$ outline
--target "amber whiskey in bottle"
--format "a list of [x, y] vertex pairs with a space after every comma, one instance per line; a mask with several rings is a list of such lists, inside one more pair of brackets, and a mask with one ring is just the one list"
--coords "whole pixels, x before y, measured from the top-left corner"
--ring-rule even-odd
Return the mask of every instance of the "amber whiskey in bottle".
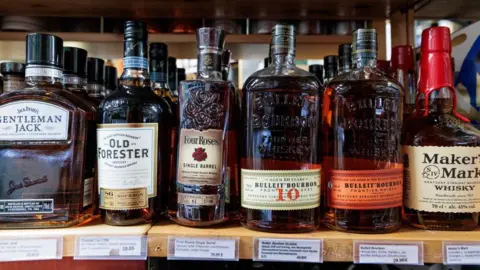
[[450, 56], [451, 50], [451, 42], [449, 29], [445, 27], [433, 27], [425, 30], [422, 34], [419, 88], [419, 94], [417, 98], [417, 109], [405, 124], [404, 133], [402, 140], [404, 157], [405, 175], [404, 204], [405, 220], [414, 227], [430, 230], [444, 230], [459, 231], [472, 230], [478, 227], [480, 208], [480, 132], [470, 125], [468, 119], [457, 113], [456, 108], [456, 94], [454, 89]]
[[[25, 82], [25, 64], [17, 62], [2, 62], [0, 65], [0, 72], [3, 77], [3, 92], [7, 92], [22, 89], [24, 89], [26, 85]], [[0, 94], [2, 93], [0, 90]]]
[[298, 68], [294, 65], [295, 53], [295, 31], [292, 25], [276, 25], [272, 31], [271, 55], [273, 60], [268, 67], [252, 74], [244, 84], [242, 108], [243, 127], [242, 131], [241, 186], [242, 225], [249, 229], [262, 231], [290, 233], [312, 231], [318, 227], [319, 221], [321, 160], [317, 150], [318, 125], [320, 114], [319, 108], [321, 100], [319, 93], [320, 83], [314, 75]]
[[358, 29], [353, 34], [352, 52], [354, 67], [351, 71], [337, 76], [326, 86], [323, 105], [324, 167], [327, 184], [327, 207], [324, 217], [325, 226], [335, 230], [360, 233], [385, 233], [394, 231], [400, 228], [401, 222], [403, 179], [403, 168], [400, 143], [403, 105], [403, 88], [393, 79], [388, 77], [376, 68], [377, 38], [375, 29]]
[[215, 225], [227, 220], [225, 205], [226, 199], [226, 174], [228, 170], [227, 161], [231, 148], [237, 146], [229, 144], [230, 133], [235, 132], [235, 123], [231, 123], [232, 108], [234, 101], [234, 93], [230, 90], [228, 82], [222, 80], [222, 56], [225, 40], [225, 33], [222, 29], [210, 28], [199, 28], [197, 32], [198, 60], [197, 79], [180, 82], [179, 110], [180, 114], [179, 138], [176, 187], [177, 191], [177, 204], [176, 215], [172, 216], [172, 220], [182, 225], [197, 227]]
[[27, 36], [26, 62], [25, 79], [28, 87], [2, 94], [0, 101], [0, 228], [43, 228], [72, 226], [91, 218], [93, 207], [84, 207], [84, 171], [86, 159], [87, 113], [82, 107], [82, 100], [70, 93], [62, 89], [63, 47], [63, 40], [52, 35], [34, 33]]
[[406, 45], [401, 45], [393, 47], [392, 52], [390, 72], [391, 77], [395, 78], [403, 86], [404, 92], [404, 115], [403, 117], [404, 121], [415, 112], [415, 101], [417, 92], [416, 89], [416, 82], [415, 66], [413, 50], [412, 46]]
[[170, 150], [170, 131], [171, 111], [165, 100], [159, 97], [152, 91], [148, 70], [147, 31], [146, 24], [139, 21], [127, 21], [125, 25], [124, 38], [124, 69], [121, 76], [119, 89], [107, 97], [101, 104], [99, 109], [100, 121], [97, 131], [97, 147], [100, 206], [102, 217], [105, 223], [111, 225], [130, 225], [148, 223], [152, 222], [157, 214], [163, 214], [166, 210], [166, 194], [168, 190], [168, 181]]

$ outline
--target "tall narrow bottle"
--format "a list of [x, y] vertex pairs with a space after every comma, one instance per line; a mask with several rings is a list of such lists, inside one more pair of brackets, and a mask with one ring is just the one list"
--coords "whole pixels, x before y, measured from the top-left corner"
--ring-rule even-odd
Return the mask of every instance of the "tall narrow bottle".
[[341, 74], [348, 72], [352, 69], [352, 50], [350, 42], [345, 44], [341, 44], [338, 49], [338, 64], [339, 62], [338, 69], [338, 73]]
[[324, 167], [327, 184], [327, 208], [324, 218], [327, 227], [341, 231], [365, 233], [385, 233], [394, 231], [400, 228], [401, 218], [403, 175], [400, 141], [403, 107], [403, 89], [397, 82], [384, 74], [375, 67], [377, 51], [377, 37], [375, 29], [358, 29], [353, 34], [352, 54], [355, 68], [349, 72], [336, 76], [325, 88], [323, 108]]
[[324, 78], [324, 82], [323, 82], [325, 85], [329, 83], [338, 73], [338, 57], [334, 55], [331, 55], [324, 57], [324, 69], [325, 73]]
[[103, 96], [106, 97], [108, 96], [118, 89], [118, 83], [117, 70], [115, 67], [111, 66], [105, 66], [105, 79]]
[[118, 90], [106, 98], [101, 104], [99, 109], [100, 121], [97, 131], [97, 149], [100, 205], [102, 217], [105, 223], [111, 225], [132, 225], [152, 222], [156, 213], [161, 214], [166, 210], [166, 196], [168, 192], [168, 181], [170, 149], [170, 123], [172, 114], [168, 105], [165, 100], [157, 96], [152, 90], [148, 71], [147, 48], [148, 37], [146, 24], [139, 21], [127, 21], [125, 25], [124, 38], [124, 69], [120, 79], [120, 85]]
[[403, 119], [406, 120], [409, 116], [413, 114], [415, 110], [415, 101], [417, 92], [416, 89], [416, 84], [415, 65], [413, 51], [412, 47], [407, 45], [400, 45], [402, 46], [397, 46], [392, 49], [392, 54], [390, 72], [391, 77], [395, 78], [402, 85], [405, 92], [404, 101], [404, 114]]
[[105, 98], [104, 93], [105, 93], [104, 78], [105, 80], [104, 74], [105, 60], [98, 58], [88, 57], [87, 62], [87, 92], [90, 99], [92, 101], [98, 106]]
[[267, 68], [256, 72], [247, 79], [244, 86], [244, 98], [242, 103], [243, 137], [241, 168], [241, 185], [242, 225], [249, 229], [276, 232], [302, 232], [315, 230], [318, 226], [319, 221], [321, 158], [318, 154], [317, 136], [320, 113], [319, 108], [321, 100], [319, 93], [320, 83], [314, 75], [298, 68], [294, 65], [295, 53], [295, 31], [292, 25], [276, 25], [272, 31], [272, 41], [271, 48], [272, 62]]
[[405, 218], [408, 223], [418, 228], [430, 230], [452, 230], [457, 231], [472, 230], [478, 227], [480, 210], [480, 184], [479, 180], [480, 152], [480, 132], [470, 125], [468, 119], [457, 113], [456, 108], [456, 94], [453, 82], [451, 60], [451, 41], [449, 28], [444, 27], [433, 27], [423, 31], [422, 35], [420, 69], [420, 77], [418, 86], [417, 109], [405, 124], [404, 134], [402, 139], [405, 170], [404, 206]]
[[230, 69], [231, 51], [229, 50], [224, 50], [222, 56], [222, 79], [226, 81], [228, 80], [228, 77]]
[[198, 60], [197, 80], [187, 80], [180, 83], [180, 94], [179, 101], [180, 121], [176, 187], [177, 191], [177, 213], [172, 219], [181, 225], [198, 227], [217, 224], [226, 221], [225, 205], [226, 197], [227, 158], [232, 148], [237, 146], [229, 144], [229, 134], [235, 132], [232, 120], [232, 107], [234, 103], [234, 92], [230, 91], [229, 82], [222, 81], [222, 56], [225, 39], [225, 33], [222, 29], [210, 28], [199, 28], [197, 32]]
[[177, 100], [178, 103], [178, 95], [179, 97], [178, 90], [179, 83], [178, 79], [177, 68], [176, 62], [178, 60], [174, 57], [168, 57], [168, 82], [170, 91], [170, 95], [172, 98], [172, 100]]
[[[183, 81], [186, 80], [186, 72], [185, 68], [177, 68], [177, 75], [178, 85]], [[178, 103], [178, 96], [174, 97], [172, 97], [172, 101], [175, 101], [173, 102]], [[180, 87], [177, 87], [177, 88], [178, 89]]]
[[[153, 92], [159, 96], [163, 98], [168, 102], [171, 107], [172, 101], [170, 95], [169, 85], [168, 80], [168, 48], [167, 44], [161, 43], [151, 43], [149, 50], [149, 63], [151, 79]], [[172, 110], [174, 112], [176, 111]]]

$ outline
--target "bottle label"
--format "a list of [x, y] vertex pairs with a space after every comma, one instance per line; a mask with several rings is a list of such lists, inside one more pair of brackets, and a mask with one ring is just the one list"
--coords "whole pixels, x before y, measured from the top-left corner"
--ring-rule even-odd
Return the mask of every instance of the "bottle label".
[[12, 200], [0, 200], [0, 215], [10, 215], [29, 214], [27, 215], [34, 214], [44, 214], [53, 213], [54, 205], [54, 199], [14, 199]]
[[50, 77], [58, 79], [63, 79], [63, 71], [62, 69], [50, 66], [34, 65], [30, 65], [26, 67], [25, 72], [25, 77]]
[[67, 140], [69, 136], [69, 117], [70, 115], [68, 110], [59, 106], [45, 102], [28, 100], [26, 101], [17, 101], [8, 103], [0, 106], [0, 141], [34, 141]]
[[83, 207], [86, 207], [92, 204], [93, 200], [93, 184], [94, 178], [88, 178], [84, 180], [83, 197]]
[[328, 184], [328, 203], [329, 207], [341, 209], [356, 210], [383, 209], [403, 206], [402, 205], [403, 181], [403, 170], [399, 164], [398, 168], [378, 170], [332, 170], [330, 173], [330, 181]]
[[144, 208], [148, 198], [156, 197], [157, 193], [158, 127], [158, 123], [129, 123], [127, 124], [98, 124], [97, 134], [98, 180], [101, 201], [99, 206], [103, 209], [118, 210], [135, 209]]
[[128, 56], [123, 58], [123, 65], [124, 69], [127, 68], [135, 68], [148, 69], [148, 62], [147, 58], [143, 57], [135, 56]]
[[242, 206], [249, 209], [268, 210], [295, 210], [310, 209], [319, 207], [320, 203], [320, 186], [321, 178], [320, 169], [300, 170], [255, 170], [241, 169], [241, 202]]
[[422, 147], [404, 146], [403, 148], [405, 169], [405, 193], [404, 202], [406, 207], [422, 211], [450, 213], [465, 213], [480, 212], [480, 147], [448, 147], [426, 146]]
[[223, 131], [221, 130], [210, 129], [205, 131], [200, 131], [193, 129], [181, 129], [179, 143], [179, 157], [177, 178], [178, 183], [196, 185], [222, 185], [223, 152]]
[[163, 72], [151, 72], [150, 74], [150, 78], [152, 82], [166, 82], [167, 80], [167, 74]]
[[187, 205], [202, 206], [215, 206], [219, 205], [220, 200], [220, 196], [217, 194], [194, 194], [182, 193], [178, 193], [177, 202], [179, 204]]

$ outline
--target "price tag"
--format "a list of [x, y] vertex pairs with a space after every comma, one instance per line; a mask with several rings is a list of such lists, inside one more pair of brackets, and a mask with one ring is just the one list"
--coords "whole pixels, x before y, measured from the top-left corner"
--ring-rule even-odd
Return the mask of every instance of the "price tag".
[[78, 236], [76, 239], [76, 250], [74, 259], [90, 259], [88, 260], [96, 259], [100, 260], [105, 259], [112, 260], [110, 259], [146, 260], [147, 241], [145, 236]]
[[319, 239], [312, 240], [296, 239], [287, 239], [265, 238], [256, 238], [254, 241], [254, 260], [259, 261], [293, 262], [308, 262], [323, 263], [323, 240]]
[[44, 260], [61, 259], [63, 256], [63, 246], [62, 236], [57, 238], [41, 238], [19, 239], [10, 239], [0, 240], [0, 261], [21, 261], [40, 260]]
[[168, 260], [214, 260], [235, 261], [239, 261], [238, 250], [238, 238], [206, 238], [184, 237], [177, 237], [171, 236], [169, 239], [169, 249]]
[[444, 264], [448, 264], [450, 265], [454, 264], [461, 265], [480, 265], [480, 243], [470, 242], [443, 242], [443, 256]]
[[383, 243], [379, 242], [372, 242], [354, 241], [354, 263], [365, 264], [381, 263], [384, 264], [398, 264], [419, 265], [423, 265], [423, 242], [401, 242], [397, 243], [387, 242]]

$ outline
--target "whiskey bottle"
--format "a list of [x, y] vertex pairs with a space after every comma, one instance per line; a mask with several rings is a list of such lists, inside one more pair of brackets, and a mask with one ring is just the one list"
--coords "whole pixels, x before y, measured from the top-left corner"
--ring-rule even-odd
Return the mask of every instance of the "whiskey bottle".
[[323, 76], [323, 67], [322, 65], [314, 64], [309, 66], [309, 72], [313, 74], [317, 79], [319, 82], [323, 82], [324, 81]]
[[[186, 72], [185, 68], [178, 68], [177, 71], [177, 75], [178, 85], [183, 81], [186, 80]], [[178, 96], [174, 97], [172, 97], [172, 100], [176, 103], [178, 103]], [[177, 88], [178, 89], [180, 87], [177, 87]]]
[[[453, 84], [451, 61], [451, 41], [449, 28], [444, 27], [433, 27], [423, 31], [421, 46], [420, 75], [417, 102], [417, 109], [405, 124], [404, 134], [402, 138], [405, 172], [404, 204], [405, 220], [410, 224], [421, 229], [436, 230], [452, 230], [457, 231], [472, 230], [478, 227], [480, 208], [480, 185], [479, 178], [480, 132], [470, 125], [468, 119], [457, 113], [456, 108], [456, 93]], [[420, 106], [425, 107], [421, 111]]]
[[351, 56], [352, 50], [351, 45], [352, 44], [349, 43], [345, 44], [341, 44], [338, 49], [338, 64], [339, 62], [338, 70], [338, 74], [342, 74], [348, 72], [352, 69], [352, 54]]
[[178, 90], [179, 83], [177, 75], [177, 67], [176, 63], [177, 59], [173, 57], [168, 57], [168, 84], [169, 84], [170, 94], [172, 98], [172, 100], [177, 100], [176, 102], [178, 102], [178, 96], [179, 96], [178, 92], [177, 88]]
[[198, 227], [218, 224], [226, 221], [225, 204], [226, 196], [225, 187], [228, 170], [227, 165], [227, 159], [232, 148], [237, 146], [229, 144], [230, 134], [234, 132], [235, 123], [231, 122], [232, 108], [234, 101], [234, 94], [230, 89], [230, 83], [222, 80], [222, 56], [225, 40], [225, 33], [222, 29], [210, 28], [198, 28], [197, 33], [198, 59], [197, 80], [187, 80], [180, 83], [180, 95], [179, 99], [180, 121], [176, 187], [177, 191], [177, 213], [172, 219], [181, 225]]
[[414, 113], [415, 107], [415, 101], [417, 92], [416, 89], [416, 84], [415, 65], [413, 51], [412, 47], [407, 45], [400, 45], [402, 46], [397, 46], [392, 49], [391, 65], [390, 72], [391, 77], [395, 78], [402, 85], [405, 92], [404, 101], [404, 113], [403, 117], [404, 121], [411, 115]]
[[358, 29], [353, 34], [352, 52], [354, 67], [350, 72], [336, 76], [325, 88], [323, 103], [324, 167], [327, 184], [327, 207], [324, 219], [326, 226], [334, 230], [362, 233], [385, 233], [397, 230], [401, 224], [401, 216], [403, 177], [403, 168], [401, 157], [400, 139], [402, 123], [403, 103], [403, 89], [395, 80], [387, 76], [376, 68], [377, 45], [377, 35], [375, 29]]
[[25, 64], [16, 62], [2, 62], [0, 65], [0, 72], [3, 77], [3, 91], [6, 92], [22, 89], [26, 87], [25, 80]]
[[324, 69], [325, 73], [324, 80], [323, 84], [325, 85], [329, 83], [338, 73], [338, 57], [334, 55], [330, 55], [325, 57], [324, 58]]
[[321, 101], [319, 94], [320, 83], [314, 75], [298, 68], [294, 65], [295, 53], [295, 31], [293, 26], [278, 24], [272, 30], [272, 40], [271, 49], [272, 63], [265, 69], [257, 71], [248, 78], [244, 85], [242, 108], [243, 128], [243, 140], [241, 166], [241, 185], [242, 225], [249, 229], [274, 232], [302, 232], [315, 230], [318, 226], [319, 221], [321, 158], [318, 154], [318, 145], [317, 141], [320, 112], [318, 109]]
[[115, 67], [111, 66], [105, 66], [105, 82], [103, 96], [106, 97], [108, 96], [118, 89], [118, 83], [117, 70]]
[[89, 97], [86, 90], [87, 82], [86, 74], [87, 60], [87, 51], [83, 49], [74, 47], [64, 47], [64, 56], [63, 85], [64, 89], [81, 99], [80, 107], [85, 110], [87, 123], [86, 128], [87, 137], [85, 138], [86, 152], [86, 159], [84, 163], [83, 178], [84, 184], [83, 203], [83, 207], [87, 208], [94, 204], [95, 208], [98, 206], [96, 199], [95, 193], [98, 187], [97, 184], [98, 184], [96, 176], [96, 160], [92, 157], [96, 157], [96, 126], [98, 122], [98, 108], [95, 101]]
[[165, 100], [157, 96], [152, 90], [148, 71], [147, 48], [148, 37], [146, 24], [139, 21], [127, 21], [125, 25], [124, 38], [124, 69], [120, 79], [119, 89], [105, 99], [101, 104], [99, 109], [100, 121], [97, 131], [97, 140], [98, 172], [101, 214], [105, 223], [111, 225], [132, 225], [152, 222], [156, 213], [161, 214], [166, 210], [166, 196], [168, 192], [168, 177], [170, 150], [170, 125], [171, 111]]
[[71, 226], [88, 220], [92, 213], [92, 207], [83, 208], [85, 155], [87, 132], [87, 112], [81, 108], [83, 100], [62, 89], [63, 47], [62, 39], [52, 35], [34, 33], [27, 35], [25, 79], [28, 87], [3, 94], [0, 98], [0, 114], [2, 119], [0, 126], [0, 226], [4, 228], [42, 228]]
[[222, 56], [222, 78], [224, 81], [228, 81], [228, 77], [230, 68], [231, 52], [230, 50], [224, 50]]
[[104, 95], [105, 91], [104, 80], [105, 61], [103, 59], [88, 57], [87, 62], [87, 91], [88, 95], [93, 102], [98, 106], [103, 101], [105, 97]]

